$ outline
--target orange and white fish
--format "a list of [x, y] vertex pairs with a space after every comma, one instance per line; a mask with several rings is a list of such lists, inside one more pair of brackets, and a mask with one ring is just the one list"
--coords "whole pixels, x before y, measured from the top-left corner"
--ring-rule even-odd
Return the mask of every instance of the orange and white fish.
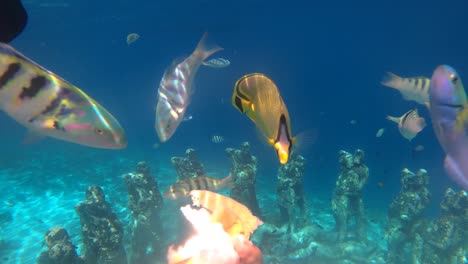
[[249, 239], [253, 231], [263, 222], [251, 213], [247, 207], [231, 198], [215, 193], [208, 191], [195, 191], [189, 192], [192, 199], [192, 205], [187, 205], [180, 208], [186, 219], [191, 223], [194, 231], [193, 235], [185, 242], [179, 246], [171, 245], [168, 250], [167, 259], [167, 264], [206, 264], [210, 263], [237, 264], [263, 264], [263, 259], [262, 252]]
[[200, 176], [193, 178], [189, 178], [178, 182], [170, 186], [163, 194], [164, 197], [168, 199], [173, 199], [173, 200], [185, 197], [193, 190], [220, 190], [225, 188], [229, 188], [232, 180], [232, 174], [222, 179], [217, 179], [204, 176]]
[[194, 78], [200, 66], [206, 58], [223, 49], [215, 44], [208, 45], [206, 39], [208, 34], [205, 33], [192, 54], [180, 63], [172, 65], [164, 74], [158, 90], [158, 100], [156, 110], [155, 128], [158, 136], [161, 142], [166, 142], [172, 137], [180, 123], [183, 121], [186, 110], [191, 100], [193, 93], [192, 87]]
[[411, 100], [424, 105], [429, 102], [429, 95], [430, 79], [425, 77], [421, 77], [403, 78], [396, 75], [390, 72], [388, 72], [381, 83], [386, 86], [393, 88], [399, 91], [402, 95], [405, 100]]
[[417, 109], [412, 109], [404, 114], [403, 116], [397, 117], [387, 116], [387, 119], [394, 122], [398, 124], [399, 131], [402, 136], [410, 141], [420, 132], [423, 130], [426, 125], [425, 119], [419, 116]]
[[0, 109], [4, 111], [17, 122], [28, 129], [33, 134], [41, 136], [47, 136], [91, 147], [111, 149], [121, 149], [127, 147], [127, 141], [124, 130], [119, 123], [106, 109], [77, 87], [39, 65], [7, 44], [0, 43]]
[[214, 222], [218, 222], [222, 224], [224, 229], [230, 236], [241, 235], [250, 240], [250, 237], [257, 227], [264, 223], [257, 217], [253, 215], [249, 208], [233, 199], [214, 192], [203, 190], [194, 190], [189, 193], [191, 198], [193, 205], [206, 209], [212, 213], [211, 220]]

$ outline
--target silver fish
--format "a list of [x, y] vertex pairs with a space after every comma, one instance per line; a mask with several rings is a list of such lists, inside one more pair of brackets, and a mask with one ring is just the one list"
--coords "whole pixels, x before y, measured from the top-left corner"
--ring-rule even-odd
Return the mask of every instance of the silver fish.
[[382, 84], [388, 87], [393, 88], [399, 91], [402, 95], [405, 100], [411, 100], [424, 105], [429, 101], [429, 95], [428, 91], [430, 86], [430, 79], [425, 77], [421, 77], [403, 78], [396, 75], [390, 72], [388, 72], [383, 81], [382, 80]]
[[222, 58], [215, 58], [207, 61], [203, 61], [202, 65], [214, 68], [223, 68], [227, 67], [231, 64], [229, 60]]
[[165, 142], [169, 140], [175, 132], [180, 123], [183, 119], [187, 108], [191, 100], [193, 93], [192, 87], [194, 77], [203, 61], [215, 52], [222, 50], [222, 48], [214, 44], [210, 45], [206, 44], [207, 33], [205, 33], [192, 54], [180, 63], [172, 66], [165, 72], [160, 84], [158, 91], [158, 100], [156, 110], [155, 128], [161, 142]]
[[[432, 76], [431, 85], [429, 92], [430, 98], [430, 113], [434, 130], [438, 140], [446, 154], [444, 165], [447, 174], [459, 185], [468, 192], [468, 127], [465, 113], [467, 110], [467, 97], [460, 76], [451, 66], [443, 65], [436, 68]], [[460, 116], [464, 117], [461, 132], [457, 128], [457, 120]]]
[[116, 119], [104, 108], [81, 90], [49, 71], [40, 66], [8, 45], [0, 43], [0, 108], [19, 123], [35, 134], [48, 136], [83, 145], [100, 148], [120, 149], [127, 147], [127, 140], [123, 129]]
[[183, 120], [184, 122], [189, 121], [193, 119], [193, 116], [191, 115], [186, 115], [188, 116], [184, 116]]

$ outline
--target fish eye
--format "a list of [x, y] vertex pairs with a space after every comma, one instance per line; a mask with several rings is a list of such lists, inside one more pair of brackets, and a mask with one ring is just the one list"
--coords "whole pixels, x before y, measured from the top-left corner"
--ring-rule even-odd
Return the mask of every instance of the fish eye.
[[102, 129], [96, 128], [95, 127], [95, 131], [96, 133], [101, 135], [105, 133], [104, 132]]
[[451, 73], [449, 76], [449, 79], [450, 77], [452, 83], [455, 84], [457, 84], [459, 78], [458, 77], [455, 73]]

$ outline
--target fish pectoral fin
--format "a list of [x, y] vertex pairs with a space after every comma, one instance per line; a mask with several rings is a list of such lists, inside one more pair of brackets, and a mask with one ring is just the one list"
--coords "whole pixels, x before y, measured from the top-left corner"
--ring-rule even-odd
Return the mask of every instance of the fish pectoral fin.
[[426, 109], [430, 110], [430, 103], [429, 102], [425, 102], [424, 105], [428, 108]]
[[465, 104], [462, 109], [458, 114], [456, 118], [455, 128], [457, 133], [461, 133], [465, 127], [468, 123], [468, 104]]
[[36, 143], [40, 141], [45, 138], [45, 135], [39, 133], [34, 131], [28, 130], [25, 135], [22, 141], [23, 144], [31, 144]]

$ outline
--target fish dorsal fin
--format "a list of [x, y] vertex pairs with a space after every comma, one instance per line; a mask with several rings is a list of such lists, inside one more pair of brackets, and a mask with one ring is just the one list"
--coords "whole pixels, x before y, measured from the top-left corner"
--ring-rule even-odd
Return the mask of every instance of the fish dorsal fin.
[[407, 119], [411, 119], [410, 120], [419, 118], [419, 115], [417, 109], [413, 109], [408, 112], [407, 113]]

